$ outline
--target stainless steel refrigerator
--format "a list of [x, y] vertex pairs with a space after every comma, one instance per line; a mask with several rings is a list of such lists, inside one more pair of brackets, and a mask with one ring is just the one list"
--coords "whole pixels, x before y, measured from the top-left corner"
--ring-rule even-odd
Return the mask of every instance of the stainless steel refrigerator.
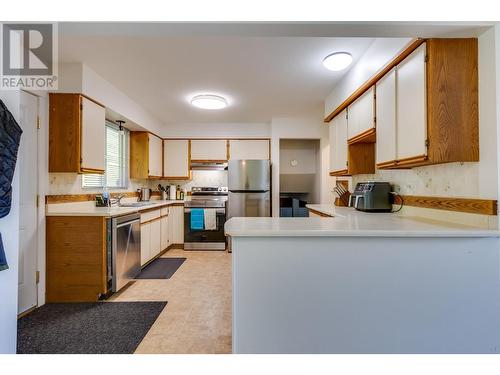
[[269, 160], [230, 160], [228, 164], [228, 190], [227, 217], [267, 217], [271, 216], [271, 169]]

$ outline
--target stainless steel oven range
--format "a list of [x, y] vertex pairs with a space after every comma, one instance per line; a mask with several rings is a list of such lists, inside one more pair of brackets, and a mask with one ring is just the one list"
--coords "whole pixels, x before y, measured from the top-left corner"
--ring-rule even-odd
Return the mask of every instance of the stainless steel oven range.
[[226, 204], [228, 197], [228, 191], [227, 187], [192, 187], [190, 200], [185, 201], [184, 214], [184, 250], [226, 250], [226, 239], [224, 233], [224, 226], [226, 219]]

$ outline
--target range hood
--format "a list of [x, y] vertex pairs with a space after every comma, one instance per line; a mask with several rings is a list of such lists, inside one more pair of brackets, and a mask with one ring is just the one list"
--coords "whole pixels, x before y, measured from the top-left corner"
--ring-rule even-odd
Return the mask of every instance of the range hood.
[[212, 162], [206, 161], [208, 162], [191, 162], [191, 166], [190, 169], [193, 170], [227, 170], [228, 165], [227, 162]]

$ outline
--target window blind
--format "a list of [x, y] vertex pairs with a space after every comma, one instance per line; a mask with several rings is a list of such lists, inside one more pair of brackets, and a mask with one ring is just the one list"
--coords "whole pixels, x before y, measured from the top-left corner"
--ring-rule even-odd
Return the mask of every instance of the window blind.
[[125, 129], [120, 131], [118, 126], [110, 122], [106, 122], [105, 141], [106, 148], [105, 161], [105, 171], [104, 175], [96, 174], [84, 174], [82, 177], [82, 188], [127, 188], [128, 174], [127, 176], [128, 166], [128, 146], [129, 132]]

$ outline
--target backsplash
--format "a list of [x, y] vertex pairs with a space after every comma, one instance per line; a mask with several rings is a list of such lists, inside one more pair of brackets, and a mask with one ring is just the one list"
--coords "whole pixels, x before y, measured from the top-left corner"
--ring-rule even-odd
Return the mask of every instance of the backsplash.
[[[142, 187], [148, 187], [156, 191], [159, 183], [163, 185], [178, 185], [190, 191], [192, 186], [227, 186], [227, 171], [192, 171], [192, 180], [186, 181], [172, 180], [174, 181], [160, 180], [147, 180], [129, 179], [127, 189], [109, 189], [110, 192], [134, 191]], [[97, 188], [82, 188], [81, 175], [70, 173], [49, 173], [49, 190], [48, 195], [86, 194], [101, 193], [103, 189]]]
[[368, 181], [387, 181], [399, 187], [399, 193], [403, 195], [435, 196], [454, 197], [479, 197], [479, 163], [447, 163], [449, 164], [434, 165], [421, 167], [405, 170], [377, 170], [375, 174], [357, 175], [352, 177], [352, 183], [350, 190], [359, 182]]

